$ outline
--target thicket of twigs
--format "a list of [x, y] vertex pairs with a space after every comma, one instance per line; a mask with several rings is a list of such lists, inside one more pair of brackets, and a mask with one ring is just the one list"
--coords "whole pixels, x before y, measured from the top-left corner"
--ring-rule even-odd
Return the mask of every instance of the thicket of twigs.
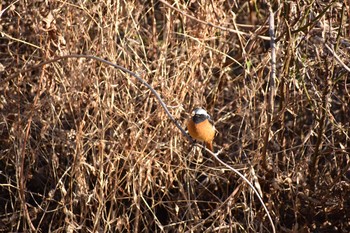
[[223, 149], [219, 157], [229, 165], [241, 171], [261, 193], [275, 224], [277, 232], [350, 232], [350, 168], [349, 145], [350, 91], [349, 70], [350, 58], [349, 21], [350, 9], [347, 1], [276, 1], [270, 3], [274, 12], [276, 40], [276, 77], [272, 78], [269, 24], [269, 4], [255, 1], [198, 1], [142, 0], [74, 1], [44, 0], [22, 1], [2, 0], [0, 7], [0, 211], [0, 231], [13, 232], [272, 232], [272, 227], [261, 204], [249, 186], [236, 174], [229, 170], [200, 148], [192, 145], [167, 116], [151, 91], [128, 74], [95, 60], [70, 58], [53, 62], [26, 72], [20, 72], [41, 62], [67, 54], [90, 54], [109, 60], [138, 74], [160, 94], [175, 119], [184, 126], [193, 108], [202, 105], [213, 117], [218, 133], [215, 142], [216, 150]]

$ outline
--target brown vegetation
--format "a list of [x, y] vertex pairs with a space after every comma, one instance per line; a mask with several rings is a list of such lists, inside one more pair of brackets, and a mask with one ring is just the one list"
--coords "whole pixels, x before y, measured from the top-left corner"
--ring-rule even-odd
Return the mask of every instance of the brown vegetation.
[[[67, 54], [89, 54], [109, 60], [138, 74], [160, 94], [175, 119], [183, 126], [193, 107], [202, 106], [213, 116], [218, 133], [215, 142], [216, 149], [223, 149], [219, 157], [228, 164], [242, 172], [262, 194], [278, 232], [350, 232], [350, 122], [350, 88], [349, 71], [350, 57], [349, 22], [350, 8], [345, 1], [281, 1], [271, 2], [275, 15], [276, 49], [277, 56], [276, 65], [275, 91], [271, 90], [269, 15], [268, 4], [237, 0], [161, 1], [121, 0], [87, 1], [36, 0], [28, 1], [2, 0], [0, 9], [0, 231], [7, 232], [253, 232], [273, 232], [260, 202], [247, 184], [198, 147], [193, 147], [167, 116], [152, 92], [130, 75], [98, 61], [80, 58], [63, 59], [26, 72], [20, 72], [44, 61]], [[274, 110], [269, 120], [268, 112]]]

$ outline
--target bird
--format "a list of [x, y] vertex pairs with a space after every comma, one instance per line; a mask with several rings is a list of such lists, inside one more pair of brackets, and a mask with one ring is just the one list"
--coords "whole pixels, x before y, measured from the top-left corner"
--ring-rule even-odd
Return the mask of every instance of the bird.
[[213, 142], [215, 135], [215, 127], [211, 124], [209, 115], [204, 109], [200, 108], [195, 108], [192, 113], [192, 117], [188, 120], [187, 124], [187, 128], [190, 135], [193, 139], [205, 142], [206, 143], [206, 147], [213, 152], [214, 152], [213, 146]]

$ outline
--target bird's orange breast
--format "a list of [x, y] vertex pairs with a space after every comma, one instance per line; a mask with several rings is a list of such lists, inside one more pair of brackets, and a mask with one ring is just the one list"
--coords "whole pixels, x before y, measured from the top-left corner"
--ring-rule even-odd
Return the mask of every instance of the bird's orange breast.
[[207, 120], [207, 119], [202, 122], [195, 124], [192, 119], [191, 119], [188, 121], [187, 128], [191, 137], [197, 140], [203, 141], [206, 142], [212, 142], [214, 138], [215, 134], [215, 130], [211, 123]]

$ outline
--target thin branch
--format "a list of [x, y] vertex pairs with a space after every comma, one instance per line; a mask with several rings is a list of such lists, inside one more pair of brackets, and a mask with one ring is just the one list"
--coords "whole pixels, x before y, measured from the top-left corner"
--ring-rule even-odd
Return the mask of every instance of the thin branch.
[[262, 149], [262, 155], [263, 161], [262, 165], [265, 170], [270, 170], [268, 169], [267, 160], [267, 148], [270, 138], [270, 132], [271, 124], [274, 112], [274, 102], [275, 90], [276, 68], [276, 45], [275, 30], [274, 13], [270, 4], [269, 5], [269, 10], [270, 14], [269, 19], [269, 30], [270, 38], [271, 58], [271, 69], [269, 81], [268, 104], [267, 102], [266, 116], [267, 118], [265, 135], [264, 140], [264, 145]]
[[98, 57], [91, 55], [70, 54], [70, 55], [61, 56], [41, 63], [33, 66], [27, 69], [22, 70], [8, 77], [1, 81], [0, 80], [0, 85], [2, 85], [7, 82], [14, 78], [20, 73], [24, 73], [41, 67], [45, 65], [50, 63], [57, 62], [57, 61], [69, 58], [85, 58], [89, 59], [96, 60], [114, 67], [115, 68], [122, 70], [122, 71], [127, 73], [134, 77], [140, 82], [148, 88], [155, 96], [156, 97], [168, 116], [187, 139], [193, 144], [193, 140], [180, 125], [174, 118], [169, 111], [166, 105], [158, 93], [154, 90], [150, 84], [149, 84], [143, 79], [133, 72], [123, 67]]
[[343, 67], [344, 68], [349, 72], [350, 72], [350, 69], [340, 58], [331, 47], [326, 44], [325, 45], [325, 46], [332, 54], [335, 58]]
[[[218, 156], [221, 152], [221, 150], [216, 153], [213, 153], [212, 151], [205, 147], [201, 145], [197, 145], [200, 147], [206, 150], [206, 152], [213, 156], [214, 158], [227, 168], [235, 173], [239, 176], [246, 182], [256, 195], [257, 196], [265, 211], [271, 224], [272, 232], [275, 233], [276, 231], [274, 223], [270, 214], [263, 200], [258, 191], [250, 181], [241, 173], [236, 169], [227, 164], [218, 157]], [[195, 229], [201, 225], [201, 223], [200, 223], [195, 226], [191, 228], [191, 231], [195, 230]]]
[[[226, 31], [238, 34], [245, 35], [252, 35], [249, 33], [247, 33], [229, 28], [220, 26], [215, 24], [198, 19], [195, 17], [188, 14], [181, 10], [174, 7], [170, 4], [164, 0], [158, 0], [165, 5], [187, 17], [192, 19], [202, 24], [203, 24], [220, 29]], [[256, 36], [264, 40], [270, 40], [270, 37], [258, 35]]]

